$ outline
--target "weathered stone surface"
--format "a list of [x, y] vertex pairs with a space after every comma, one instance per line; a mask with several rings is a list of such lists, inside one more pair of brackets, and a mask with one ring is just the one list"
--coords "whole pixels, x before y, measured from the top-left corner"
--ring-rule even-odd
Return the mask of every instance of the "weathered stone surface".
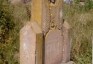
[[[63, 6], [62, 8], [62, 0], [53, 1], [51, 0], [45, 0], [43, 1], [43, 5], [42, 14], [43, 12], [42, 19], [42, 28], [45, 36], [49, 30], [49, 28], [50, 30], [52, 25], [59, 29], [63, 28], [62, 27], [62, 23], [63, 23], [62, 21], [63, 17], [62, 10]], [[54, 2], [56, 3], [53, 3]]]
[[35, 56], [36, 42], [36, 35], [32, 29], [30, 24], [28, 24], [22, 28], [20, 34], [20, 64], [35, 64]]
[[[51, 21], [51, 25], [49, 26], [53, 26], [58, 29], [60, 29], [62, 28], [62, 26], [63, 21], [62, 20], [63, 17], [62, 14], [63, 16], [62, 11], [63, 13], [62, 9], [62, 0], [57, 0], [54, 5], [52, 2], [50, 5], [50, 11], [51, 15], [50, 19]], [[51, 29], [51, 28], [50, 27], [50, 29]]]
[[62, 32], [60, 30], [56, 29], [51, 29], [53, 30], [50, 30], [47, 34], [45, 38], [45, 64], [60, 64], [62, 61], [62, 53], [63, 43], [63, 39]]
[[42, 18], [43, 13], [42, 15], [43, 4], [43, 0], [32, 0], [31, 3], [32, 1], [31, 8], [31, 21], [36, 21], [40, 26], [41, 28]]
[[44, 4], [43, 2], [43, 6], [42, 13], [43, 13], [42, 20], [42, 29], [45, 36], [49, 30], [50, 26], [50, 14], [49, 16], [50, 13], [49, 8], [49, 4], [48, 0], [43, 0]]
[[63, 27], [63, 29], [61, 30], [56, 29], [52, 28], [47, 34], [45, 38], [45, 64], [60, 64], [61, 62], [63, 63], [72, 64], [70, 63], [66, 63], [70, 61], [70, 52], [71, 46], [69, 34], [70, 27], [68, 23], [66, 22], [64, 22]]
[[43, 37], [41, 30], [36, 22], [31, 22], [33, 23], [28, 23], [21, 29], [20, 34], [20, 64], [37, 64], [35, 63], [39, 64], [42, 64], [42, 50], [43, 42], [42, 35]]
[[69, 32], [70, 27], [69, 24], [65, 21], [63, 25], [63, 43], [64, 41], [63, 46], [63, 57], [62, 62], [69, 62], [70, 60], [70, 52], [71, 46], [70, 39], [69, 35], [70, 37]]

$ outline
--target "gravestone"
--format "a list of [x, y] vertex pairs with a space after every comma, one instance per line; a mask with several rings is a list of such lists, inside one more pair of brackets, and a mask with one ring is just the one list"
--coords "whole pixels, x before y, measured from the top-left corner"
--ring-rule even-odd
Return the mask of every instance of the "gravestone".
[[[45, 64], [60, 64], [64, 62], [69, 62], [70, 58], [69, 59], [69, 55], [67, 57], [67, 54], [69, 54], [68, 52], [64, 50], [67, 50], [67, 46], [69, 45], [69, 40], [67, 41], [64, 39], [70, 39], [66, 36], [68, 35], [68, 31], [67, 33], [68, 29], [67, 31], [63, 25], [62, 16], [62, 0], [56, 0], [55, 3], [52, 3], [50, 0], [49, 7], [49, 12], [51, 13], [47, 13], [50, 15], [50, 22], [49, 26], [50, 28], [48, 33], [46, 34], [45, 39]], [[65, 34], [67, 35], [62, 35]]]
[[58, 29], [61, 29], [62, 27], [62, 19], [60, 11], [61, 13], [62, 11], [61, 7], [62, 9], [62, 4], [61, 6], [62, 2], [62, 1], [57, 0], [57, 2], [56, 0], [54, 4], [53, 2], [55, 1], [52, 0], [50, 1], [49, 1], [48, 5], [49, 3], [49, 13], [46, 14], [48, 14], [50, 18], [48, 19], [50, 20], [49, 24], [50, 22], [49, 26], [49, 30], [46, 35], [45, 38], [45, 64], [60, 64], [62, 61], [62, 51], [63, 47], [62, 49], [63, 45], [61, 44], [63, 44], [63, 40], [62, 31]]
[[65, 62], [69, 62], [70, 60], [70, 53], [71, 49], [70, 51], [71, 48], [70, 35], [69, 36], [70, 32], [70, 28], [71, 28], [69, 24], [67, 24], [69, 23], [65, 21], [63, 24], [63, 33], [62, 31], [63, 35], [63, 57], [62, 62], [64, 63]]
[[63, 29], [61, 30], [53, 28], [50, 30], [49, 31], [46, 36], [45, 39], [45, 64], [62, 64], [60, 63], [67, 64], [65, 63], [69, 64], [72, 64], [72, 62], [70, 62], [70, 52], [71, 46], [70, 48], [71, 45], [69, 36], [70, 28], [69, 24], [66, 22], [64, 22], [63, 25]]
[[63, 39], [62, 32], [59, 30], [57, 29], [53, 29], [49, 31], [46, 36], [45, 41], [45, 64], [60, 64], [62, 61], [62, 56], [63, 58], [62, 54], [63, 44]]
[[42, 60], [43, 54], [43, 50], [42, 52], [43, 48], [43, 36], [41, 28], [42, 18], [42, 8], [43, 8], [42, 4], [43, 0], [32, 0], [31, 3], [31, 18], [29, 23], [28, 23], [21, 29], [20, 34], [20, 64], [42, 64], [43, 62], [43, 58]]
[[43, 36], [40, 28], [36, 22], [30, 22], [32, 23], [28, 23], [21, 29], [20, 34], [20, 64], [42, 64], [42, 57], [43, 53], [42, 55], [43, 51], [42, 53], [43, 48], [42, 50], [43, 46], [42, 48], [43, 44]]

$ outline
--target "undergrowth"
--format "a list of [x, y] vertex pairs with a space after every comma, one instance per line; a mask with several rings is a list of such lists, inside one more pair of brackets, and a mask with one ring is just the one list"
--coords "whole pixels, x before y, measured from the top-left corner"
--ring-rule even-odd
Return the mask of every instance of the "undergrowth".
[[92, 40], [91, 37], [92, 39], [93, 27], [93, 17], [92, 19], [93, 15], [93, 10], [91, 9], [87, 10], [82, 7], [79, 5], [69, 5], [65, 4], [64, 7], [64, 18], [68, 21], [71, 26], [71, 41], [72, 45], [71, 58], [72, 62], [73, 61], [77, 64], [92, 64]]

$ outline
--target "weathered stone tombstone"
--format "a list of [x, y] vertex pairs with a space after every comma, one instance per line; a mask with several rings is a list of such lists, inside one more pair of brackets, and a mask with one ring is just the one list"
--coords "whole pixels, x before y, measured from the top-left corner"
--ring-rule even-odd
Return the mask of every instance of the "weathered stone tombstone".
[[44, 44], [43, 40], [43, 36], [41, 28], [41, 24], [42, 20], [41, 21], [42, 17], [42, 6], [41, 2], [42, 4], [42, 0], [38, 1], [40, 0], [32, 0], [31, 11], [31, 15], [32, 15], [29, 23], [28, 23], [21, 29], [20, 34], [20, 64], [43, 64], [43, 58], [42, 60], [43, 54], [43, 42]]
[[43, 63], [48, 64], [60, 64], [62, 61], [62, 49], [63, 45], [62, 47], [63, 41], [62, 43], [63, 39], [62, 32], [60, 29], [62, 28], [62, 18], [61, 14], [63, 14], [59, 12], [62, 12], [62, 0], [55, 0], [57, 1], [53, 0], [55, 1], [52, 0], [47, 2], [50, 2], [48, 3], [49, 5], [49, 9], [50, 13], [46, 13], [49, 15], [50, 19], [48, 20], [50, 21], [49, 24], [50, 22], [49, 27], [50, 29], [49, 30], [45, 37], [45, 62]]
[[61, 57], [63, 57], [62, 52], [63, 45], [61, 44], [63, 44], [62, 40], [63, 42], [62, 32], [61, 31], [56, 29], [57, 30], [54, 29], [52, 30], [50, 30], [47, 34], [45, 40], [45, 64], [60, 64], [61, 63], [63, 58]]
[[43, 48], [42, 50], [43, 46], [43, 36], [42, 32], [40, 28], [36, 22], [31, 22], [33, 23], [28, 23], [21, 29], [20, 34], [20, 64], [42, 64], [43, 50], [42, 52]]
[[28, 23], [21, 29], [20, 34], [20, 64], [73, 64], [70, 61], [70, 45], [69, 32], [69, 28], [70, 28], [68, 23], [67, 22], [63, 22], [62, 9], [62, 5], [63, 1], [61, 0], [32, 0], [31, 13], [32, 17], [31, 15], [31, 21]]
[[65, 21], [63, 24], [63, 43], [64, 41], [63, 46], [63, 57], [62, 61], [65, 62], [69, 62], [70, 60], [70, 51], [71, 47], [70, 36], [69, 38], [70, 34], [69, 36], [70, 32], [70, 28], [71, 28], [69, 24]]

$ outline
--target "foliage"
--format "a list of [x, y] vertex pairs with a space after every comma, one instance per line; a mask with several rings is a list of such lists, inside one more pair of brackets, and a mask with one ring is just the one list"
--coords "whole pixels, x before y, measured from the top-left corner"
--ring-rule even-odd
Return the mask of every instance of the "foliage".
[[[82, 12], [87, 11], [93, 8], [93, 0], [77, 0], [73, 1], [75, 2], [75, 7], [77, 5], [78, 6], [80, 11], [82, 10], [84, 11]], [[85, 5], [80, 4], [80, 1], [85, 1], [83, 2], [84, 4]]]
[[17, 39], [15, 38], [18, 38], [17, 34], [14, 33], [16, 33], [15, 29], [16, 30], [15, 22], [14, 21], [14, 17], [12, 15], [13, 12], [12, 9], [14, 7], [10, 6], [10, 5], [7, 0], [0, 0], [0, 64], [17, 64], [18, 63], [17, 59], [16, 61], [14, 57], [15, 53], [19, 50], [17, 49], [18, 45], [15, 44], [17, 44], [15, 40]]
[[92, 50], [91, 52], [92, 48], [92, 44], [91, 42], [92, 40], [91, 39], [93, 31], [93, 17], [92, 19], [93, 15], [93, 10], [91, 9], [87, 11], [84, 10], [80, 11], [79, 8], [75, 5], [70, 6], [68, 5], [63, 5], [65, 6], [64, 9], [64, 16], [67, 21], [68, 21], [72, 28], [71, 29], [71, 38], [72, 42], [71, 40], [72, 44], [71, 59], [72, 60], [77, 64], [91, 64], [92, 60]]

